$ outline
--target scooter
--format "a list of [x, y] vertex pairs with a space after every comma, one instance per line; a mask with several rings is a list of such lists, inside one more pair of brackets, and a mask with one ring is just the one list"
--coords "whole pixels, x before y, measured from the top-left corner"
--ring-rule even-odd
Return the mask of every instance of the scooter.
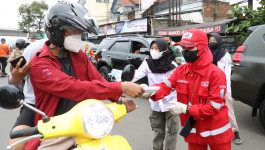
[[[61, 137], [70, 136], [74, 138], [76, 143], [76, 150], [131, 150], [132, 149], [130, 145], [127, 140], [123, 137], [118, 135], [114, 136], [109, 135], [113, 126], [114, 122], [119, 122], [123, 119], [121, 118], [126, 115], [126, 108], [124, 104], [119, 104], [115, 103], [105, 104], [102, 102], [95, 99], [91, 99], [85, 100], [79, 103], [66, 113], [58, 116], [50, 117], [43, 112], [29, 105], [23, 101], [23, 94], [20, 90], [15, 87], [11, 85], [8, 85], [0, 87], [0, 107], [7, 109], [17, 108], [22, 105], [42, 115], [43, 119], [38, 121], [37, 126], [31, 128], [20, 130], [12, 131], [10, 134], [11, 139], [16, 138], [23, 137], [27, 137], [8, 146], [7, 147], [8, 150], [17, 145], [28, 141], [34, 139], [40, 138], [41, 141], [49, 139], [52, 139]], [[128, 68], [127, 65], [121, 75], [123, 81], [128, 81], [132, 79], [134, 72], [134, 68], [130, 66]], [[160, 87], [145, 87], [146, 93], [153, 94]]]

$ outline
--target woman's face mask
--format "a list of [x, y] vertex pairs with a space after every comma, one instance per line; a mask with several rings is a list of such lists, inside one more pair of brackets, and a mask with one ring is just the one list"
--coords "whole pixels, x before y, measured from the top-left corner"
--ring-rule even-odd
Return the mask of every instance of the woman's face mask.
[[184, 50], [183, 52], [182, 50], [183, 56], [186, 62], [194, 62], [200, 57], [198, 56], [199, 50], [192, 51], [186, 50]]
[[162, 57], [163, 52], [159, 52], [155, 50], [152, 50], [151, 48], [150, 52], [152, 59], [156, 60]]
[[210, 42], [209, 45], [210, 50], [214, 50], [218, 47], [218, 43], [214, 42]]
[[72, 52], [78, 53], [80, 49], [82, 44], [81, 36], [80, 34], [76, 34], [74, 35], [66, 36], [64, 40], [64, 48]]

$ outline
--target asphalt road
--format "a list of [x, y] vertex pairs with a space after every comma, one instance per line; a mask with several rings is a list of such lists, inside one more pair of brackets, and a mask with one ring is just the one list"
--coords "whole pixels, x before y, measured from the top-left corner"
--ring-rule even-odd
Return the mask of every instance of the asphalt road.
[[[126, 115], [120, 123], [115, 123], [111, 135], [121, 135], [125, 137], [129, 142], [134, 150], [152, 150], [152, 143], [153, 133], [151, 129], [149, 120], [150, 108], [149, 100], [141, 99], [136, 101], [135, 101], [139, 107], [137, 110]], [[265, 150], [265, 131], [262, 127], [259, 121], [258, 117], [251, 118], [251, 108], [243, 103], [236, 101], [234, 104], [235, 112], [237, 120], [240, 130], [240, 135], [244, 142], [240, 145], [236, 145], [232, 144], [232, 150]], [[7, 144], [9, 133], [19, 113], [19, 109], [13, 110], [5, 110], [0, 107], [0, 117], [1, 121], [0, 126], [0, 149], [4, 150]], [[177, 143], [178, 150], [187, 150], [187, 145], [181, 136], [179, 136]], [[7, 77], [3, 78], [0, 78], [0, 86], [7, 84]]]

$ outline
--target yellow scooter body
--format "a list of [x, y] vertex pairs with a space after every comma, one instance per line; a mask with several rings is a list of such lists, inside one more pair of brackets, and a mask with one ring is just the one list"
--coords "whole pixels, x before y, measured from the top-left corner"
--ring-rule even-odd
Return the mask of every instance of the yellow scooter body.
[[[84, 150], [89, 149], [101, 150], [100, 147], [103, 150], [131, 150], [130, 146], [126, 139], [120, 136], [112, 136], [108, 135], [102, 138], [96, 139], [92, 136], [85, 132], [85, 128], [83, 126], [83, 121], [82, 123], [83, 116], [88, 107], [95, 104], [99, 103], [103, 104], [109, 108], [113, 115], [114, 121], [117, 122], [121, 121], [122, 117], [126, 115], [126, 109], [125, 105], [122, 105], [114, 103], [109, 104], [105, 104], [100, 101], [92, 99], [88, 99], [90, 100], [85, 100], [81, 102], [71, 109], [71, 110], [64, 114], [50, 118], [50, 121], [45, 123], [41, 120], [38, 121], [38, 131], [43, 134], [44, 137], [40, 140], [52, 139], [61, 137], [70, 136], [75, 139], [77, 145], [77, 149], [81, 149]], [[112, 129], [113, 123], [111, 127]]]
[[132, 150], [131, 146], [129, 144], [125, 138], [121, 136], [115, 136], [107, 135], [106, 137], [99, 139], [90, 141], [81, 145], [77, 148], [74, 150], [91, 150], [89, 149], [96, 150]]

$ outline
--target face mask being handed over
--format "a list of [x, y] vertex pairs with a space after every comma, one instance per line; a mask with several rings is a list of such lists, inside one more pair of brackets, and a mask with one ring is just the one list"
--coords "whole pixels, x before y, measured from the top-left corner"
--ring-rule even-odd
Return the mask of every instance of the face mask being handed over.
[[154, 60], [158, 59], [162, 57], [163, 52], [158, 52], [155, 50], [151, 50], [150, 53], [153, 60]]
[[183, 56], [186, 62], [194, 62], [200, 57], [198, 56], [199, 50], [192, 51], [184, 50], [182, 51], [183, 55]]
[[82, 44], [81, 35], [77, 34], [76, 35], [72, 35], [65, 37], [64, 42], [64, 48], [72, 52], [78, 53]]

